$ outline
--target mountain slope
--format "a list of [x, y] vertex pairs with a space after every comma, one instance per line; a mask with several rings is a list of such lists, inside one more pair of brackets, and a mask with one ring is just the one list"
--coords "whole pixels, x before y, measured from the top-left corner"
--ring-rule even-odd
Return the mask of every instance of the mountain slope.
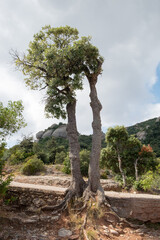
[[127, 126], [127, 130], [130, 136], [131, 135], [133, 134], [140, 139], [143, 144], [150, 144], [153, 149], [158, 157], [160, 157], [160, 117], [158, 118], [150, 119], [146, 121], [139, 123], [136, 124], [132, 126], [128, 127]]

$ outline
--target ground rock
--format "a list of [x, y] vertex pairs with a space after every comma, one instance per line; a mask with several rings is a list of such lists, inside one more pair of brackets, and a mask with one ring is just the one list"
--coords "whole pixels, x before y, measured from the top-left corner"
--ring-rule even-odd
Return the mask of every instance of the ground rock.
[[114, 181], [115, 180], [109, 179], [102, 179], [101, 182], [102, 186], [105, 192], [106, 191], [121, 191], [121, 187], [119, 183]]
[[118, 231], [114, 230], [115, 229], [110, 229], [110, 233], [116, 236], [120, 236], [119, 235]]
[[72, 231], [68, 230], [64, 228], [60, 229], [58, 232], [58, 236], [61, 237], [70, 237], [72, 235]]

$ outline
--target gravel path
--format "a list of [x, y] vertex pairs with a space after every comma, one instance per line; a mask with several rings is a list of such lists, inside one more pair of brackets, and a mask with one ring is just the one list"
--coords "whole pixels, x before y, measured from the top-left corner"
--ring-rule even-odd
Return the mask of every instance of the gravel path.
[[[68, 189], [64, 187], [53, 186], [51, 186], [36, 184], [24, 183], [13, 181], [12, 181], [10, 185], [11, 187], [26, 188], [41, 190], [51, 192], [56, 192], [62, 194]], [[105, 195], [109, 197], [122, 198], [136, 198], [155, 199], [160, 200], [160, 196], [158, 195], [149, 194], [145, 194], [127, 193], [111, 191], [105, 191]]]

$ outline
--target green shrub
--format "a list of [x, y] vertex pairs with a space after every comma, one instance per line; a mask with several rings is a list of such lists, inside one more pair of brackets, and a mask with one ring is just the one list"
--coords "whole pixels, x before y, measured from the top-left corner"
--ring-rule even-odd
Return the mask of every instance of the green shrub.
[[22, 173], [25, 175], [34, 175], [39, 172], [41, 172], [45, 170], [44, 163], [43, 164], [42, 160], [38, 159], [36, 155], [33, 156], [26, 162], [22, 168]]
[[88, 174], [89, 161], [90, 157], [90, 151], [86, 150], [87, 149], [83, 149], [80, 153], [80, 167], [82, 176], [86, 176], [87, 178]]
[[5, 174], [4, 169], [4, 165], [5, 161], [3, 159], [3, 155], [5, 151], [5, 143], [1, 143], [0, 146], [0, 199], [2, 199], [5, 195], [8, 188], [8, 186], [12, 180], [12, 176], [10, 175], [5, 178], [5, 181], [4, 178]]
[[44, 164], [49, 164], [49, 159], [46, 153], [42, 152], [39, 152], [36, 154], [39, 159], [43, 161]]
[[152, 188], [158, 190], [160, 190], [160, 175], [156, 175], [152, 183]]
[[67, 173], [65, 174], [70, 174], [71, 173], [71, 169], [69, 156], [68, 154], [63, 163], [64, 167], [63, 166], [62, 172]]
[[145, 191], [147, 191], [151, 190], [154, 178], [154, 174], [153, 171], [148, 171], [147, 173], [143, 175], [139, 181], [137, 182], [137, 186], [141, 189]]
[[[88, 176], [88, 170], [89, 164], [90, 152], [88, 150], [84, 149], [80, 152], [80, 168], [82, 176]], [[67, 156], [64, 161], [63, 164], [64, 164], [63, 171], [64, 173], [69, 174], [71, 173], [71, 169], [69, 156]]]
[[26, 158], [25, 154], [23, 150], [17, 149], [15, 152], [10, 155], [9, 159], [8, 159], [10, 164], [13, 165], [20, 164], [18, 163], [24, 162], [25, 158]]
[[57, 152], [55, 156], [55, 164], [62, 164], [63, 163], [65, 158], [66, 158], [66, 153], [63, 151], [59, 152]]

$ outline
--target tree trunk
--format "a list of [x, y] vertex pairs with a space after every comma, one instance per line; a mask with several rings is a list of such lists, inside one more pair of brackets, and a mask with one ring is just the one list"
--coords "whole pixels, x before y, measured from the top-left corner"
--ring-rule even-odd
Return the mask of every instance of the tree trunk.
[[138, 166], [137, 168], [139, 158], [137, 158], [134, 163], [135, 171], [135, 176], [137, 182], [139, 178], [138, 175]]
[[78, 140], [78, 135], [76, 123], [76, 114], [75, 116], [76, 108], [76, 101], [74, 98], [73, 101], [67, 104], [67, 108], [66, 106], [68, 117], [67, 131], [69, 142], [69, 155], [71, 166], [72, 181], [70, 186], [74, 191], [75, 189], [75, 193], [78, 197], [82, 196], [85, 184], [85, 182], [82, 177], [80, 169], [80, 159], [79, 155], [80, 147]]
[[122, 163], [119, 151], [118, 152], [118, 157], [119, 169], [122, 177], [123, 183], [124, 188], [126, 186], [126, 182], [125, 175], [122, 168]]
[[92, 76], [92, 78], [88, 78], [90, 87], [90, 98], [91, 100], [90, 105], [92, 109], [93, 117], [92, 127], [93, 129], [92, 142], [92, 146], [90, 159], [89, 168], [89, 187], [92, 192], [97, 192], [97, 191], [100, 186], [100, 180], [99, 163], [101, 147], [101, 135], [102, 137], [101, 128], [101, 121], [100, 112], [102, 108], [102, 106], [97, 96], [96, 86], [97, 78], [95, 80]]

